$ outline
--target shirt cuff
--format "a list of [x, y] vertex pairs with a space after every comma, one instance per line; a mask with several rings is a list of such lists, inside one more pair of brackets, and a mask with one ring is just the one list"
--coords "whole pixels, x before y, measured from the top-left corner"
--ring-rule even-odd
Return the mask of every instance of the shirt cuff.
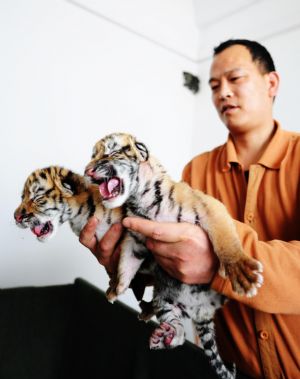
[[230, 284], [228, 279], [225, 279], [218, 274], [220, 273], [217, 272], [214, 277], [211, 283], [211, 288], [217, 292], [220, 293], [225, 294], [225, 292], [228, 292], [228, 287]]

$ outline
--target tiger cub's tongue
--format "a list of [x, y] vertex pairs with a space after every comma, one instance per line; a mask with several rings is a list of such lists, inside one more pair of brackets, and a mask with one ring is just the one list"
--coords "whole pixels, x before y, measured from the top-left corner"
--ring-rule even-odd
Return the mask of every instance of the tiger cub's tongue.
[[43, 234], [42, 230], [43, 230], [44, 225], [40, 224], [41, 225], [36, 226], [31, 229], [33, 233], [37, 236], [39, 236]]
[[100, 184], [99, 188], [100, 192], [101, 195], [105, 198], [111, 197], [115, 188], [118, 187], [120, 182], [118, 178], [113, 178]]

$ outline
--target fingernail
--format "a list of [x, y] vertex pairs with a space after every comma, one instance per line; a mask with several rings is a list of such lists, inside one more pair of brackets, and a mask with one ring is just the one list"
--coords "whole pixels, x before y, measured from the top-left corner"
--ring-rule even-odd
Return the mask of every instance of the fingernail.
[[128, 219], [129, 218], [124, 218], [122, 222], [123, 226], [128, 227], [130, 227], [130, 223]]
[[89, 219], [88, 223], [89, 221], [89, 224], [98, 224], [99, 220], [94, 216], [93, 216]]

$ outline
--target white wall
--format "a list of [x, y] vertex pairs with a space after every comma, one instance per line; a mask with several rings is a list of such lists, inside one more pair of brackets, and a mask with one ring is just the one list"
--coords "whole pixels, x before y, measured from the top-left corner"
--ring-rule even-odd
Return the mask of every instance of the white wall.
[[[106, 275], [91, 253], [80, 244], [66, 224], [57, 236], [46, 244], [39, 243], [30, 232], [16, 227], [13, 218], [13, 212], [19, 203], [23, 183], [32, 170], [52, 164], [61, 164], [81, 174], [89, 160], [93, 144], [108, 132], [121, 131], [133, 133], [144, 142], [161, 160], [175, 178], [179, 179], [184, 163], [189, 157], [194, 118], [195, 96], [183, 86], [182, 71], [195, 71], [195, 64], [183, 56], [197, 52], [197, 36], [195, 23], [191, 22], [191, 28], [184, 28], [180, 33], [182, 40], [189, 40], [189, 47], [179, 47], [174, 53], [174, 35], [172, 42], [168, 37], [173, 29], [177, 31], [178, 6], [182, 6], [182, 13], [193, 18], [191, 2], [177, 1], [177, 10], [173, 15], [170, 1], [166, 4], [169, 18], [161, 25], [157, 24], [157, 3], [155, 10], [147, 9], [148, 26], [137, 30], [146, 36], [150, 29], [149, 18], [154, 25], [155, 34], [148, 40], [105, 19], [98, 13], [100, 5], [104, 6], [106, 2], [98, 2], [97, 12], [89, 12], [71, 2], [60, 0], [1, 0], [0, 5], [0, 50], [1, 54], [0, 91], [1, 197], [0, 231], [1, 235], [0, 260], [0, 287], [55, 284], [72, 282], [77, 276], [85, 278], [103, 289], [107, 288]], [[129, 292], [123, 299], [136, 307], [136, 302]], [[155, 43], [161, 27], [163, 46]], [[131, 7], [127, 9], [129, 20], [134, 9], [134, 1], [130, 1]], [[122, 1], [118, 0], [113, 3], [121, 6]], [[134, 25], [140, 28], [144, 25]]]

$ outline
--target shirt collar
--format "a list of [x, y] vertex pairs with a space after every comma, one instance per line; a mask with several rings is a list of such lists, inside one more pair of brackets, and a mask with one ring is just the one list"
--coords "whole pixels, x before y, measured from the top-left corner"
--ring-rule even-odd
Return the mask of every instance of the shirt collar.
[[[285, 157], [290, 139], [288, 133], [286, 133], [281, 129], [280, 124], [276, 121], [274, 121], [275, 127], [275, 132], [270, 142], [261, 157], [257, 163], [267, 167], [271, 169], [279, 169], [282, 161]], [[237, 164], [240, 168], [243, 165], [239, 162], [234, 143], [231, 134], [229, 134], [227, 142], [224, 146], [222, 157], [221, 169], [224, 173], [230, 170], [233, 164]]]

